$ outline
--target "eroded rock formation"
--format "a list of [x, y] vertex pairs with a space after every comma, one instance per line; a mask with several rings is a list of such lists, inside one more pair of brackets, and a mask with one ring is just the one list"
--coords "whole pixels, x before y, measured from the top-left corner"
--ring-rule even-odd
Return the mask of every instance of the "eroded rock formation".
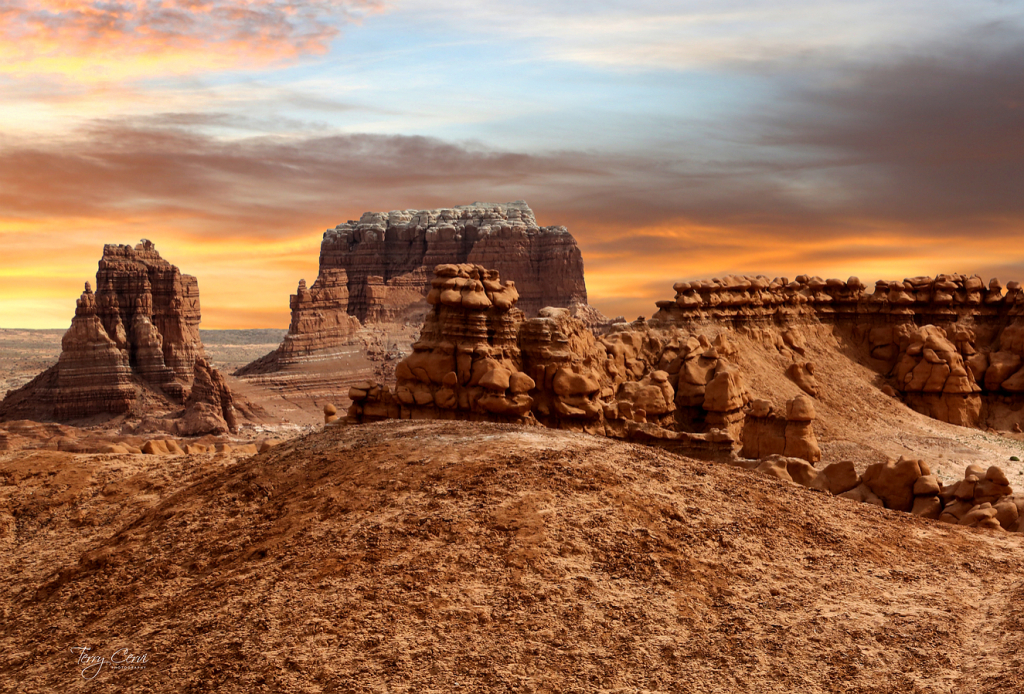
[[[203, 347], [199, 335], [200, 310], [197, 280], [160, 257], [151, 241], [145, 240], [135, 246], [107, 244], [99, 263], [96, 293], [87, 282], [68, 332], [64, 334], [59, 362], [22, 388], [9, 394], [0, 405], [0, 420], [26, 419], [68, 421], [99, 415], [116, 415], [131, 412], [150, 394], [178, 407], [189, 398], [197, 369], [219, 381], [222, 387], [217, 392], [215, 407], [231, 402], [230, 392], [220, 375], [205, 364]], [[192, 396], [189, 403], [197, 403], [204, 397], [201, 392]]]
[[348, 313], [348, 302], [349, 294], [345, 269], [322, 269], [312, 287], [307, 287], [305, 280], [300, 280], [295, 294], [290, 297], [291, 319], [288, 332], [277, 350], [238, 370], [235, 375], [241, 376], [278, 371], [293, 365], [336, 359], [341, 349], [352, 342], [352, 337], [360, 327], [359, 321]]
[[846, 281], [804, 276], [795, 278], [729, 277], [675, 284], [676, 299], [657, 302], [659, 309], [653, 320], [662, 324], [686, 326], [712, 321], [776, 343], [780, 350], [791, 352], [794, 362], [787, 373], [804, 390], [814, 396], [813, 365], [797, 361], [804, 355], [800, 328], [810, 324], [827, 326], [863, 353], [865, 362], [890, 379], [887, 386], [909, 406], [936, 419], [964, 426], [984, 425], [1007, 429], [1018, 423], [1024, 381], [1024, 295], [1018, 282], [1008, 282], [1005, 291], [997, 279], [986, 284], [978, 276], [946, 275], [877, 282], [872, 293], [856, 276]]
[[[528, 320], [518, 308], [518, 284], [501, 281], [497, 272], [473, 264], [438, 265], [427, 299], [432, 307], [412, 354], [398, 365], [394, 392], [386, 384], [368, 383], [350, 389], [349, 420], [366, 421], [388, 417], [492, 420], [544, 424], [551, 427], [644, 441], [670, 447], [726, 456], [741, 431], [749, 398], [740, 368], [729, 361], [736, 349], [723, 334], [711, 339], [674, 328], [655, 332], [646, 323], [620, 324], [600, 338], [566, 308], [547, 307]], [[795, 455], [810, 455], [809, 445]], [[800, 426], [810, 429], [806, 417]]]
[[223, 376], [204, 359], [200, 358], [195, 361], [192, 389], [186, 403], [185, 411], [176, 427], [177, 434], [187, 436], [193, 436], [237, 432], [237, 420], [231, 391]]
[[806, 396], [799, 396], [787, 403], [785, 413], [775, 413], [770, 402], [760, 399], [752, 402], [744, 420], [741, 437], [742, 441], [741, 455], [745, 458], [756, 459], [780, 456], [802, 459], [814, 463], [822, 458], [811, 424], [816, 417], [812, 401]]

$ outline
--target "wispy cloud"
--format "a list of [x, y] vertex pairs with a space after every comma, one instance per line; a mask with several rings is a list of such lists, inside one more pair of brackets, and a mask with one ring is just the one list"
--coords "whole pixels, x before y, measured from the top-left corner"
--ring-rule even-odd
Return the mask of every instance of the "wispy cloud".
[[784, 60], [803, 61], [842, 58], [869, 47], [876, 51], [902, 48], [928, 42], [970, 24], [1024, 19], [1018, 4], [994, 0], [967, 3], [959, 0], [857, 0], [821, 0], [812, 3], [805, 0], [683, 0], [667, 3], [651, 0], [574, 1], [522, 0], [511, 13], [506, 3], [489, 0], [404, 0], [402, 8], [424, 17], [443, 18], [456, 11], [476, 28], [475, 36], [531, 42], [529, 53], [537, 57], [581, 63], [600, 68], [631, 70], [687, 70], [727, 66], [759, 69]]
[[450, 143], [427, 137], [356, 134], [292, 137], [263, 136], [227, 139], [205, 133], [195, 126], [232, 124], [232, 117], [215, 114], [168, 114], [136, 120], [108, 120], [93, 122], [76, 136], [49, 143], [0, 139], [0, 211], [7, 220], [37, 220], [63, 217], [116, 219], [146, 216], [203, 220], [208, 226], [205, 231], [240, 236], [288, 234], [299, 224], [333, 219], [344, 212], [357, 213], [365, 206], [410, 206], [464, 199], [476, 192], [523, 186], [533, 188], [560, 178], [580, 181], [605, 176], [605, 165], [598, 159], [579, 153], [530, 154], [498, 151], [481, 145]]
[[0, 71], [11, 73], [71, 73], [81, 80], [158, 74], [266, 64], [325, 52], [342, 25], [382, 9], [382, 0], [87, 0], [81, 3], [64, 0], [9, 0], [0, 7]]

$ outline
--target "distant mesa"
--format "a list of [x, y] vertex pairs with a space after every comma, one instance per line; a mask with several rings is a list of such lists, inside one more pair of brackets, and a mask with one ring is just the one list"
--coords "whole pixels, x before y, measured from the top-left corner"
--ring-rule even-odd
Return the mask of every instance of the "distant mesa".
[[[371, 212], [325, 232], [321, 247], [318, 277], [311, 287], [302, 280], [290, 301], [292, 316], [288, 334], [276, 351], [236, 371], [235, 376], [250, 377], [273, 373], [311, 363], [342, 359], [361, 325], [420, 323], [428, 308], [426, 299], [431, 287], [431, 275], [435, 265], [467, 263], [485, 265], [517, 285], [519, 309], [531, 315], [548, 306], [565, 307], [590, 324], [602, 322], [605, 318], [588, 306], [582, 256], [574, 238], [563, 226], [539, 227], [532, 211], [524, 201], [505, 203], [481, 203], [444, 209]], [[304, 389], [295, 378], [288, 387]]]
[[519, 308], [530, 317], [546, 306], [566, 307], [587, 302], [582, 255], [574, 238], [564, 226], [540, 227], [529, 205], [522, 200], [508, 203], [477, 203], [453, 208], [364, 213], [358, 221], [349, 221], [325, 232], [320, 253], [320, 270], [343, 269], [347, 274], [350, 314], [367, 323], [393, 320], [403, 308], [425, 297], [430, 288], [431, 272], [436, 265], [450, 263], [473, 263], [497, 271], [502, 277], [515, 282], [520, 291]]
[[144, 416], [155, 409], [184, 408], [175, 433], [190, 435], [234, 430], [236, 418], [232, 395], [222, 376], [207, 363], [199, 333], [200, 313], [198, 281], [162, 258], [151, 241], [143, 239], [137, 246], [105, 244], [96, 277], [96, 292], [87, 281], [70, 327], [63, 338], [59, 362], [0, 402], [0, 422], [21, 419], [62, 422], [123, 415]]

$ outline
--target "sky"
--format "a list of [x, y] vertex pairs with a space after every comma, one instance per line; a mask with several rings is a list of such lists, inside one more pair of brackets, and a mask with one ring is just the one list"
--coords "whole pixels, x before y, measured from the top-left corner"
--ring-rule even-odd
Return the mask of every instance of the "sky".
[[566, 225], [582, 249], [590, 302], [609, 316], [651, 316], [656, 300], [673, 298], [673, 282], [734, 274], [857, 276], [866, 281], [956, 272], [1024, 281], [1024, 0], [782, 0], [574, 1], [406, 0], [0, 0], [0, 328], [67, 328], [84, 281], [93, 280], [103, 244], [152, 240], [165, 258], [199, 279], [204, 328], [288, 327], [288, 298], [301, 278], [314, 280], [322, 231], [369, 211], [444, 207], [480, 201], [527, 200], [542, 225]]

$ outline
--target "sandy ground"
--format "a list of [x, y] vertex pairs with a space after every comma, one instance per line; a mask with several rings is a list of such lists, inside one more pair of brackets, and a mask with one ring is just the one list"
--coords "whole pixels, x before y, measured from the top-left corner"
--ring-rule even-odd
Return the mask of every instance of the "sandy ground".
[[208, 358], [211, 364], [223, 373], [227, 374], [276, 349], [288, 331], [283, 329], [248, 329], [246, 330], [200, 330], [200, 335]]
[[0, 328], [0, 399], [10, 390], [17, 389], [56, 362], [61, 350], [61, 340], [65, 330], [28, 330]]
[[[211, 457], [80, 456], [43, 452], [0, 456], [0, 686], [0, 691], [437, 692], [1017, 692], [1024, 688], [1024, 536], [965, 529], [833, 498], [743, 470], [680, 458], [661, 451], [559, 431], [501, 425], [405, 421], [326, 430], [239, 462]], [[148, 659], [143, 670], [103, 670], [88, 682], [70, 649], [78, 645], [107, 656], [122, 647]]]

